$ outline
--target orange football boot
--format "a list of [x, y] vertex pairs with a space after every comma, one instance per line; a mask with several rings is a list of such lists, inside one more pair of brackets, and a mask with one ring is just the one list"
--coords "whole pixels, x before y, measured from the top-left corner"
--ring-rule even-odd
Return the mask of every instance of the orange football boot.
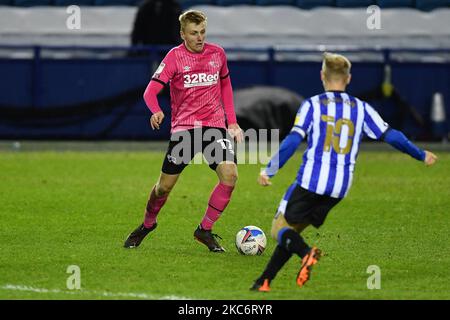
[[249, 289], [253, 291], [265, 292], [269, 292], [270, 290], [270, 285], [269, 287], [270, 282], [269, 279], [265, 279], [263, 283], [261, 285], [257, 280], [251, 288]]
[[322, 254], [320, 249], [313, 247], [308, 254], [304, 257], [303, 256], [301, 267], [296, 280], [298, 286], [301, 287], [309, 280], [312, 268], [312, 266], [316, 264], [319, 260]]

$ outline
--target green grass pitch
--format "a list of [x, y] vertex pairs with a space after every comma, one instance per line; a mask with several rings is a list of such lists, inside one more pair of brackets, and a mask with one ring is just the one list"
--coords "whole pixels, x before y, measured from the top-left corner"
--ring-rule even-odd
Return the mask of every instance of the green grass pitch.
[[[261, 165], [239, 165], [239, 182], [229, 206], [213, 230], [223, 238], [222, 243], [228, 252], [215, 255], [193, 239], [193, 232], [203, 215], [209, 195], [216, 182], [216, 175], [205, 165], [191, 165], [183, 173], [159, 216], [159, 226], [136, 250], [127, 250], [122, 247], [124, 239], [141, 221], [148, 194], [159, 173], [163, 152], [23, 152], [0, 152], [0, 215], [1, 219], [0, 242], [0, 299], [183, 299], [450, 299], [450, 153], [438, 152], [439, 160], [435, 167], [428, 168], [406, 155], [394, 152], [361, 151], [352, 188], [347, 198], [330, 213], [323, 227], [318, 230], [309, 227], [305, 233], [306, 240], [322, 249], [326, 255], [313, 270], [312, 279], [302, 289], [296, 286], [295, 281], [300, 259], [294, 256], [274, 280], [271, 293], [255, 293], [248, 290], [254, 280], [264, 268], [276, 244], [269, 236], [272, 217], [285, 190], [295, 177], [301, 154], [297, 153], [274, 179], [272, 187], [262, 188], [255, 181]], [[260, 226], [268, 236], [268, 247], [262, 256], [241, 256], [234, 247], [235, 233], [246, 224]], [[68, 265], [76, 265], [80, 268], [81, 290], [70, 291], [66, 286]], [[369, 290], [367, 267], [377, 265], [381, 272], [381, 289]]]

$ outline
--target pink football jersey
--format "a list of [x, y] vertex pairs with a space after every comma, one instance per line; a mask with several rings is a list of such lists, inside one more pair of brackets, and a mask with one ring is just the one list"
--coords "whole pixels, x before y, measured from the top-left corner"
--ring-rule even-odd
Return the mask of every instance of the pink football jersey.
[[183, 43], [170, 51], [163, 60], [152, 77], [152, 81], [157, 81], [164, 84], [170, 82], [171, 102], [172, 115], [171, 116], [171, 132], [185, 130], [203, 126], [225, 128], [225, 114], [222, 102], [220, 81], [228, 76], [229, 72], [224, 50], [220, 46], [208, 43], [205, 43], [202, 53], [193, 53], [187, 50]]

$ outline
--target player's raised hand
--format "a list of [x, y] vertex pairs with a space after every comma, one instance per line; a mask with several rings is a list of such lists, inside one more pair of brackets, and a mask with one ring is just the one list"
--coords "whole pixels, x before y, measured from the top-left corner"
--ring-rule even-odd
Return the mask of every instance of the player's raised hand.
[[156, 129], [160, 130], [159, 129], [161, 124], [164, 118], [164, 115], [162, 111], [155, 113], [151, 116], [150, 123], [151, 126], [153, 130]]
[[262, 186], [268, 186], [272, 184], [270, 180], [270, 178], [266, 173], [263, 169], [258, 177], [257, 182]]
[[228, 131], [232, 138], [233, 137], [235, 139], [237, 143], [239, 143], [243, 142], [244, 139], [242, 130], [237, 123], [235, 124], [230, 124], [228, 127]]
[[433, 153], [429, 151], [425, 150], [425, 154], [426, 154], [424, 161], [424, 162], [427, 166], [431, 166], [432, 165], [436, 162], [437, 158], [437, 156]]

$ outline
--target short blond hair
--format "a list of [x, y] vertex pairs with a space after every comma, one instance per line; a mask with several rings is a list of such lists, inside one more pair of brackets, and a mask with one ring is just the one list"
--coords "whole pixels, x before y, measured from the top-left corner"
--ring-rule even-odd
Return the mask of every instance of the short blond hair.
[[351, 63], [345, 56], [339, 54], [326, 52], [323, 55], [322, 71], [327, 81], [328, 80], [337, 80], [346, 79], [350, 75]]
[[203, 22], [207, 23], [207, 18], [205, 14], [203, 12], [196, 10], [188, 10], [179, 16], [179, 19], [181, 31], [184, 31], [187, 24], [191, 23], [195, 23], [197, 25], [201, 24]]

